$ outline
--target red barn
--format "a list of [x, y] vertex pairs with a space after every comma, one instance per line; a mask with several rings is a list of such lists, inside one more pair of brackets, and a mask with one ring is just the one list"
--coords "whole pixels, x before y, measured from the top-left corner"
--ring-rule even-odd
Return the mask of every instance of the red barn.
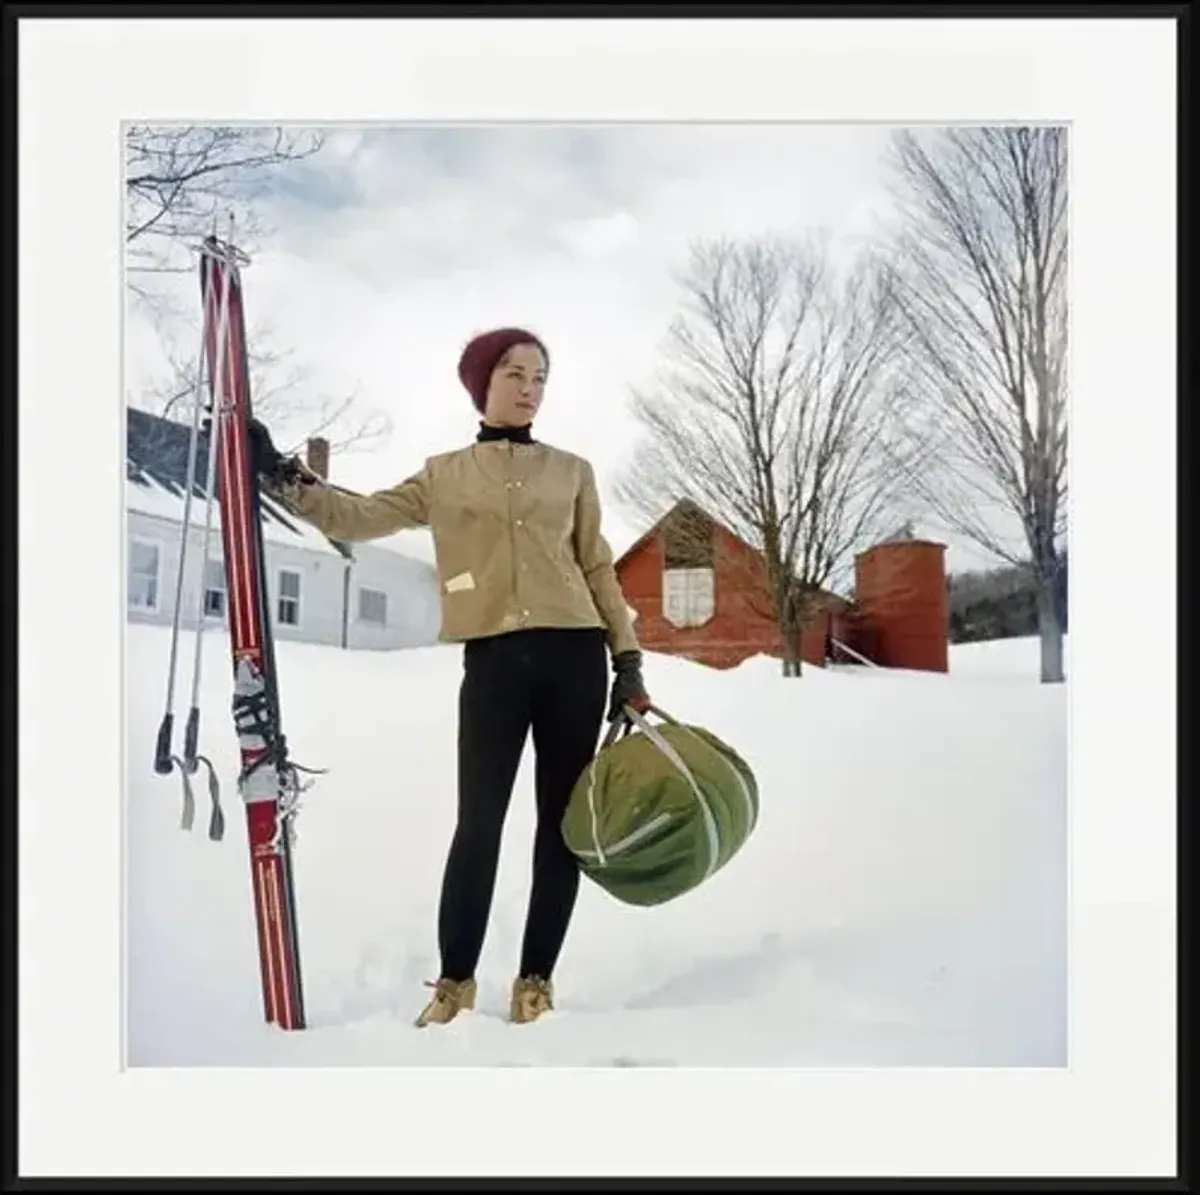
[[[771, 604], [763, 555], [691, 501], [681, 501], [625, 551], [615, 565], [620, 583], [636, 618], [638, 637], [645, 649], [678, 655], [715, 668], [730, 668], [757, 654], [783, 656], [783, 644]], [[820, 591], [800, 637], [799, 654], [805, 663], [821, 667], [830, 659], [853, 662], [858, 655], [883, 666], [946, 672], [949, 628], [942, 545], [903, 539], [877, 545], [856, 559], [856, 601]]]

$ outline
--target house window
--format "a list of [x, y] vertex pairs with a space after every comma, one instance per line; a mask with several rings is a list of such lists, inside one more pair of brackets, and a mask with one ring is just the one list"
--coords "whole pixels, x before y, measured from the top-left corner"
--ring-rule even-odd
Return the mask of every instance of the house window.
[[387, 596], [385, 592], [364, 588], [359, 588], [358, 616], [360, 621], [383, 627], [387, 625]]
[[676, 627], [698, 627], [709, 621], [715, 613], [715, 581], [714, 570], [710, 568], [669, 569], [664, 572], [663, 597], [663, 613], [665, 618]]
[[128, 600], [131, 607], [152, 611], [158, 610], [160, 555], [158, 544], [141, 541], [131, 541], [128, 560]]
[[279, 572], [278, 622], [283, 625], [298, 626], [300, 617], [300, 604], [301, 576], [299, 572], [282, 568]]
[[226, 610], [226, 581], [223, 561], [210, 559], [205, 564], [204, 611], [206, 617], [223, 618]]

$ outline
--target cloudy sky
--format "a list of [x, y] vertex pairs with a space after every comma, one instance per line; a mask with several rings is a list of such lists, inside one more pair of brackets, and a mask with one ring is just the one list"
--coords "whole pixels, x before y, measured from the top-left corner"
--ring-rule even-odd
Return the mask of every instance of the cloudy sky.
[[[849, 248], [886, 209], [881, 154], [888, 130], [862, 126], [677, 126], [334, 129], [321, 154], [274, 178], [261, 203], [275, 234], [244, 275], [249, 322], [270, 324], [273, 347], [286, 348], [316, 391], [329, 394], [359, 393], [363, 407], [387, 411], [395, 426], [390, 440], [376, 451], [340, 454], [332, 462], [336, 479], [360, 491], [389, 485], [419, 467], [426, 455], [467, 442], [476, 430], [476, 415], [454, 372], [460, 348], [473, 333], [498, 324], [525, 324], [546, 339], [552, 355], [551, 381], [536, 431], [540, 438], [591, 458], [605, 490], [640, 433], [627, 411], [630, 388], [650, 380], [680, 295], [672, 278], [693, 238], [827, 230]], [[130, 329], [128, 385], [134, 389], [157, 368], [153, 338], [136, 325]], [[644, 530], [634, 516], [608, 501], [605, 528], [618, 551]]]

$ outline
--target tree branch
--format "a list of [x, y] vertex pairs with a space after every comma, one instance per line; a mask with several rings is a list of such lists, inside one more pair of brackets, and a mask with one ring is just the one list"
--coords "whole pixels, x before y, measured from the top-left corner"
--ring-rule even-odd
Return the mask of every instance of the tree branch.
[[897, 436], [896, 405], [903, 399], [892, 364], [898, 347], [898, 312], [887, 274], [872, 257], [861, 260], [839, 274], [832, 267], [826, 239], [714, 241], [695, 246], [681, 281], [684, 310], [671, 326], [663, 378], [651, 393], [635, 393], [632, 412], [646, 433], [617, 489], [618, 500], [654, 522], [679, 500], [690, 499], [760, 553], [772, 617], [779, 625], [787, 653], [794, 653], [811, 595], [825, 585], [894, 510], [902, 474], [896, 463], [909, 451]]

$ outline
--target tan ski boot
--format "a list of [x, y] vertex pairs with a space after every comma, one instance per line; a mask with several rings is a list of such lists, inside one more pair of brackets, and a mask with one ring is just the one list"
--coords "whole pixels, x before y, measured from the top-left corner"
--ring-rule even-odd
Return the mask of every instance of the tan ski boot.
[[476, 980], [470, 979], [460, 982], [442, 978], [434, 982], [426, 982], [426, 986], [434, 988], [434, 994], [430, 1001], [417, 1018], [415, 1023], [417, 1027], [423, 1027], [433, 1024], [445, 1024], [454, 1019], [460, 1012], [474, 1009], [476, 994]]
[[553, 989], [551, 983], [539, 977], [519, 977], [514, 981], [510, 1009], [510, 1021], [518, 1024], [532, 1022], [553, 1008]]

